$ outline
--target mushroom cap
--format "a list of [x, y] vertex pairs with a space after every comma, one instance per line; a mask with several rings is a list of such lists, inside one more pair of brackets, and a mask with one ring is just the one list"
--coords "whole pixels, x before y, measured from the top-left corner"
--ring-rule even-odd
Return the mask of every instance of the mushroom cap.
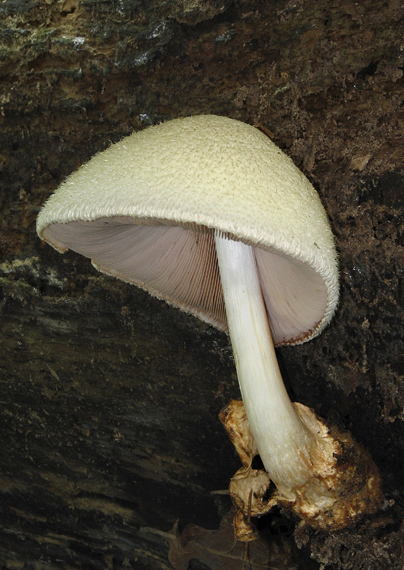
[[40, 237], [61, 252], [70, 249], [90, 258], [97, 269], [143, 288], [152, 294], [226, 332], [227, 323], [214, 242], [215, 229], [228, 238], [254, 246], [263, 295], [275, 344], [298, 344], [318, 335], [331, 319], [338, 301], [338, 277], [337, 258], [333, 237], [325, 211], [314, 188], [288, 157], [260, 130], [235, 120], [213, 115], [200, 115], [166, 122], [131, 135], [97, 155], [67, 178], [49, 199], [38, 215], [37, 230]]

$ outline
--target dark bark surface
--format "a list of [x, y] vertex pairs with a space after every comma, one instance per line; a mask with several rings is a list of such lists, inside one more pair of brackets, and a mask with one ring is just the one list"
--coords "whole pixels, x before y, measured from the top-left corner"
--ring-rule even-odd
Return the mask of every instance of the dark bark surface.
[[376, 569], [403, 568], [404, 372], [403, 308], [404, 294], [404, 7], [401, 1], [314, 1], [104, 0], [3, 0], [0, 4], [0, 385], [0, 567], [10, 569], [104, 568], [169, 569], [167, 535], [177, 519], [214, 530], [230, 507], [227, 497], [211, 492], [225, 489], [240, 464], [217, 419], [221, 407], [239, 394], [228, 338], [213, 329], [130, 286], [96, 273], [89, 261], [70, 253], [61, 256], [36, 238], [35, 219], [41, 205], [66, 176], [96, 153], [134, 130], [179, 116], [214, 113], [266, 126], [273, 134], [273, 139], [297, 164], [317, 188], [330, 218], [341, 258], [341, 303], [332, 325], [317, 339], [299, 347], [279, 349], [279, 361], [292, 398], [314, 408], [319, 415], [347, 430], [370, 451], [383, 477], [387, 508], [349, 530], [331, 534], [293, 528], [293, 522], [280, 512], [260, 523], [274, 553], [273, 564], [289, 568]]

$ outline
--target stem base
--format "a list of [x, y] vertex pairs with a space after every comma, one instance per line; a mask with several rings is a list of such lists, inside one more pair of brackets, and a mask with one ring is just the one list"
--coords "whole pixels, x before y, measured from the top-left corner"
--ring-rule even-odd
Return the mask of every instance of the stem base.
[[277, 489], [268, 497], [269, 477], [267, 486], [261, 483], [265, 479], [260, 470], [252, 469], [251, 465], [257, 450], [248, 422], [242, 401], [232, 401], [220, 414], [220, 418], [238, 452], [243, 465], [233, 478], [230, 485], [230, 493], [233, 503], [239, 509], [235, 519], [235, 532], [239, 539], [244, 540], [240, 535], [254, 537], [253, 533], [246, 533], [244, 524], [249, 523], [251, 516], [258, 516], [270, 511], [275, 506], [280, 506], [289, 510], [299, 517], [306, 524], [318, 529], [332, 531], [352, 525], [364, 515], [376, 512], [383, 503], [380, 475], [369, 454], [355, 442], [349, 432], [341, 432], [336, 428], [327, 426], [323, 420], [319, 419], [311, 409], [299, 403], [293, 404], [298, 416], [317, 441], [316, 453], [311, 456], [310, 476], [304, 483], [294, 487], [286, 497]]

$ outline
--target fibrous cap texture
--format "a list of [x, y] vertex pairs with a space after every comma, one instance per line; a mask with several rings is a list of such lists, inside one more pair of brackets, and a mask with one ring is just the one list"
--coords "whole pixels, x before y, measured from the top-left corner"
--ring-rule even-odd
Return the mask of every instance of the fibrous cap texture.
[[227, 325], [213, 238], [215, 230], [231, 239], [239, 240], [254, 247], [263, 294], [275, 344], [299, 343], [319, 334], [330, 320], [338, 302], [338, 272], [334, 241], [325, 212], [318, 195], [308, 180], [285, 154], [262, 132], [239, 121], [212, 115], [202, 115], [169, 121], [133, 134], [95, 156], [66, 180], [49, 199], [38, 216], [37, 229], [39, 236], [60, 251], [71, 249], [91, 258], [98, 269], [144, 288], [151, 293], [223, 330], [227, 330]]

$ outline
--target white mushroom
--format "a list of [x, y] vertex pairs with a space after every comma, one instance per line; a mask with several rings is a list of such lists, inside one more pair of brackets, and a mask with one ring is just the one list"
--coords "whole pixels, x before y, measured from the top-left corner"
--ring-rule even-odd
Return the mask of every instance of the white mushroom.
[[144, 288], [152, 294], [230, 334], [242, 396], [253, 435], [265, 468], [282, 496], [292, 504], [303, 487], [314, 503], [329, 505], [328, 493], [318, 481], [331, 469], [337, 469], [335, 458], [323, 458], [336, 449], [320, 435], [321, 428], [301, 416], [289, 399], [280, 374], [273, 345], [302, 343], [318, 335], [331, 320], [338, 301], [338, 270], [333, 238], [324, 209], [314, 188], [288, 157], [284, 154], [259, 130], [237, 121], [217, 116], [204, 115], [170, 121], [132, 135], [99, 154], [67, 179], [47, 202], [37, 218], [38, 235], [61, 252], [70, 249], [91, 258], [97, 269]]

